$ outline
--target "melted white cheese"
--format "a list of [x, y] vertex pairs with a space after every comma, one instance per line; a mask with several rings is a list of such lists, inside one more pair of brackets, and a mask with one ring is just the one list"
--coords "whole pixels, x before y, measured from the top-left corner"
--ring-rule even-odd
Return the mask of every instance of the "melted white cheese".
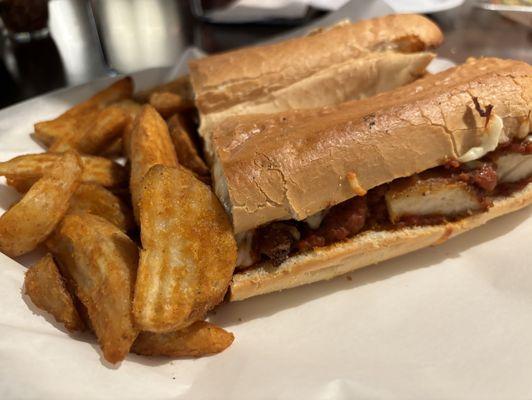
[[311, 229], [318, 229], [321, 224], [327, 212], [327, 209], [320, 211], [310, 216], [303, 220]]
[[252, 255], [252, 242], [254, 231], [250, 230], [240, 233], [236, 234], [235, 237], [237, 244], [238, 251], [237, 256], [237, 267], [246, 267], [251, 266], [254, 262]]
[[[518, 139], [522, 139], [526, 137], [527, 137], [531, 131], [531, 120], [532, 116], [530, 116], [524, 120], [520, 125], [516, 136]], [[528, 140], [529, 140], [531, 136], [528, 136], [527, 141]]]
[[486, 130], [481, 140], [481, 145], [470, 149], [457, 160], [461, 162], [467, 162], [479, 159], [489, 152], [495, 150], [499, 143], [503, 135], [503, 119], [496, 115], [494, 113], [490, 118], [487, 125]]

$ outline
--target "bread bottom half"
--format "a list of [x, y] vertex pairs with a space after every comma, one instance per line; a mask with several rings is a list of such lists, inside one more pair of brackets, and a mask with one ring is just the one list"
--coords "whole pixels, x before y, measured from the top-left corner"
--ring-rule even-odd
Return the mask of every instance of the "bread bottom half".
[[494, 204], [489, 210], [453, 222], [437, 225], [408, 227], [394, 230], [378, 231], [365, 231], [349, 240], [293, 256], [277, 267], [266, 263], [234, 275], [230, 288], [229, 301], [237, 301], [259, 295], [333, 278], [351, 271], [374, 264], [432, 245], [438, 245], [455, 236], [479, 226], [495, 218], [523, 208], [532, 203], [532, 184], [528, 184], [525, 188], [508, 196], [495, 199]]

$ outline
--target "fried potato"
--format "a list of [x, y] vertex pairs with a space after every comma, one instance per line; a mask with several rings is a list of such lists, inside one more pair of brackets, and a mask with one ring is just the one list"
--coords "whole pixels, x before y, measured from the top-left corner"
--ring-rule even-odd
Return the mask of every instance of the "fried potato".
[[63, 152], [69, 150], [75, 150], [85, 154], [98, 154], [111, 144], [113, 140], [118, 138], [122, 133], [128, 121], [129, 116], [120, 107], [112, 105], [104, 108], [98, 112], [93, 122], [82, 131], [77, 131], [73, 130], [56, 141], [49, 149], [52, 152]]
[[122, 137], [115, 140], [100, 154], [106, 157], [111, 157], [124, 156], [129, 158], [128, 145], [129, 147], [129, 140], [134, 121], [142, 109], [142, 106], [137, 102], [127, 99], [128, 100], [123, 100], [114, 104], [114, 106], [120, 107], [129, 117], [125, 127], [122, 133]]
[[194, 106], [194, 102], [190, 99], [185, 98], [177, 94], [169, 92], [155, 92], [150, 95], [149, 99], [149, 103], [160, 113], [163, 118], [167, 118], [176, 113], [184, 111], [190, 109]]
[[153, 165], [177, 166], [177, 159], [173, 145], [165, 122], [153, 107], [146, 105], [141, 112], [135, 121], [131, 132], [131, 136], [128, 140], [131, 166], [130, 184], [130, 188], [132, 199], [132, 205], [135, 217], [138, 221], [138, 202], [140, 197], [140, 193], [144, 176]]
[[123, 141], [122, 137], [118, 137], [109, 144], [100, 154], [102, 157], [109, 158], [118, 158], [124, 156], [125, 156], [124, 151], [123, 145]]
[[131, 140], [132, 134], [137, 122], [136, 119], [134, 121], [130, 121], [126, 126], [123, 133], [122, 139], [123, 153], [125, 157], [129, 160], [131, 159]]
[[31, 187], [38, 179], [34, 178], [19, 178], [10, 176], [6, 176], [6, 183], [7, 185], [12, 187], [18, 192], [22, 194], [27, 192]]
[[142, 106], [138, 103], [130, 99], [126, 99], [117, 102], [112, 105], [119, 108], [127, 114], [130, 119], [130, 120], [134, 120], [139, 113], [141, 112], [142, 108]]
[[102, 157], [94, 156], [81, 156], [82, 163], [84, 168], [82, 178], [82, 183], [95, 183], [105, 187], [111, 188], [127, 186], [127, 180], [128, 176], [126, 168], [119, 164], [111, 160]]
[[231, 345], [234, 340], [234, 335], [217, 326], [204, 321], [199, 321], [181, 330], [167, 333], [141, 332], [134, 343], [131, 350], [132, 352], [140, 355], [174, 357], [199, 357], [222, 352]]
[[194, 96], [192, 87], [189, 75], [183, 75], [171, 81], [154, 87], [147, 90], [141, 91], [135, 94], [134, 97], [137, 101], [144, 103], [149, 101], [150, 95], [156, 92], [168, 92], [176, 94], [185, 99], [193, 101]]
[[3, 214], [0, 218], [0, 250], [5, 254], [11, 257], [16, 257], [31, 251], [40, 243], [44, 241], [64, 216], [68, 208], [70, 198], [77, 188], [80, 181], [82, 168], [78, 155], [70, 152], [61, 156], [58, 160], [31, 188], [22, 199]]
[[74, 213], [85, 212], [102, 217], [116, 226], [124, 232], [130, 232], [135, 226], [131, 209], [125, 203], [112, 193], [100, 185], [94, 184], [81, 184], [71, 198], [70, 203], [69, 213]]
[[186, 122], [181, 114], [176, 114], [168, 120], [168, 125], [171, 138], [175, 148], [177, 157], [179, 164], [192, 171], [200, 177], [209, 176], [209, 170], [205, 163], [199, 155], [188, 131]]
[[56, 265], [51, 255], [49, 253], [26, 271], [24, 282], [25, 292], [36, 306], [52, 315], [57, 322], [61, 323], [70, 331], [83, 331], [85, 326], [77, 311], [72, 297], [68, 291]]
[[[8, 184], [16, 188], [17, 190], [27, 188], [26, 190], [47, 171], [51, 168], [54, 163], [61, 159], [62, 155], [54, 153], [40, 153], [19, 156], [4, 162], [0, 162], [0, 176], [6, 176], [8, 179]], [[124, 185], [127, 181], [127, 172], [124, 167], [112, 161], [102, 157], [92, 156], [80, 156], [83, 169], [81, 181], [85, 183], [96, 183], [106, 187], [114, 187]]]
[[133, 316], [138, 327], [142, 330], [155, 332], [167, 332], [183, 328], [198, 320], [203, 319], [207, 311], [222, 301], [232, 276], [236, 261], [236, 246], [229, 220], [223, 208], [208, 186], [199, 181], [187, 170], [181, 167], [171, 168], [158, 165], [152, 168], [144, 179], [140, 202], [140, 220], [142, 248], [140, 259], [133, 306]]
[[73, 131], [79, 131], [83, 126], [83, 122], [92, 118], [98, 110], [114, 102], [131, 97], [133, 90], [133, 81], [130, 77], [126, 77], [114, 83], [108, 87], [97, 93], [87, 100], [76, 105], [55, 119], [36, 123], [34, 127], [36, 137], [45, 144], [49, 146], [58, 139], [69, 134]]
[[91, 325], [99, 341], [105, 359], [113, 363], [123, 361], [138, 333], [132, 324], [131, 313], [131, 304], [138, 260], [138, 250], [136, 244], [114, 225], [100, 217], [85, 213], [67, 214], [47, 244], [58, 260], [62, 272], [73, 284], [77, 296], [86, 308]]

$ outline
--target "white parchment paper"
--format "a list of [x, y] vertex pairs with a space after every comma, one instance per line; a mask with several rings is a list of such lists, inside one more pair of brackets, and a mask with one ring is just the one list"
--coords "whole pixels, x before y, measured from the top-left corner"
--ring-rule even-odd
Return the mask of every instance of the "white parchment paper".
[[[35, 254], [12, 260], [0, 254], [0, 399], [354, 399], [532, 399], [532, 241], [532, 209], [528, 208], [495, 220], [440, 246], [422, 250], [336, 279], [219, 307], [210, 319], [236, 334], [235, 343], [222, 354], [208, 358], [174, 360], [131, 355], [117, 367], [103, 362], [96, 341], [88, 335], [70, 336], [47, 316], [42, 315], [21, 292], [25, 268], [35, 260]], [[91, 84], [46, 95], [0, 111], [0, 161], [24, 153], [41, 151], [29, 136], [33, 122], [52, 117], [109, 82], [98, 81]], [[140, 86], [147, 86], [169, 78], [182, 70], [182, 65], [172, 70], [150, 70], [135, 76]], [[19, 196], [8, 187], [0, 186], [0, 206], [4, 209]]]

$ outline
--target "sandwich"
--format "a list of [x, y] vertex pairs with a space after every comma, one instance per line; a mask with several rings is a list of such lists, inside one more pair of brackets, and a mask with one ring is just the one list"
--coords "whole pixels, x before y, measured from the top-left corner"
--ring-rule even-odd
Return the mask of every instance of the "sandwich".
[[469, 59], [465, 64], [365, 99], [348, 101], [337, 105], [267, 114], [249, 114], [226, 118], [214, 127], [211, 138], [213, 183], [216, 193], [231, 218], [239, 247], [238, 266], [230, 287], [230, 300], [237, 300], [326, 279], [443, 241], [493, 219], [532, 203], [532, 67], [524, 62], [491, 58]]
[[211, 153], [210, 138], [213, 127], [229, 116], [247, 114], [280, 112], [294, 109], [311, 108], [335, 104], [354, 99], [365, 98], [413, 81], [426, 73], [426, 68], [435, 55], [429, 51], [442, 43], [443, 36], [437, 25], [421, 15], [392, 15], [353, 23], [346, 21], [325, 29], [314, 31], [306, 36], [271, 44], [245, 48], [191, 61], [189, 65], [191, 82], [195, 95], [195, 102], [201, 118], [200, 133], [205, 141], [206, 156], [209, 160]]

